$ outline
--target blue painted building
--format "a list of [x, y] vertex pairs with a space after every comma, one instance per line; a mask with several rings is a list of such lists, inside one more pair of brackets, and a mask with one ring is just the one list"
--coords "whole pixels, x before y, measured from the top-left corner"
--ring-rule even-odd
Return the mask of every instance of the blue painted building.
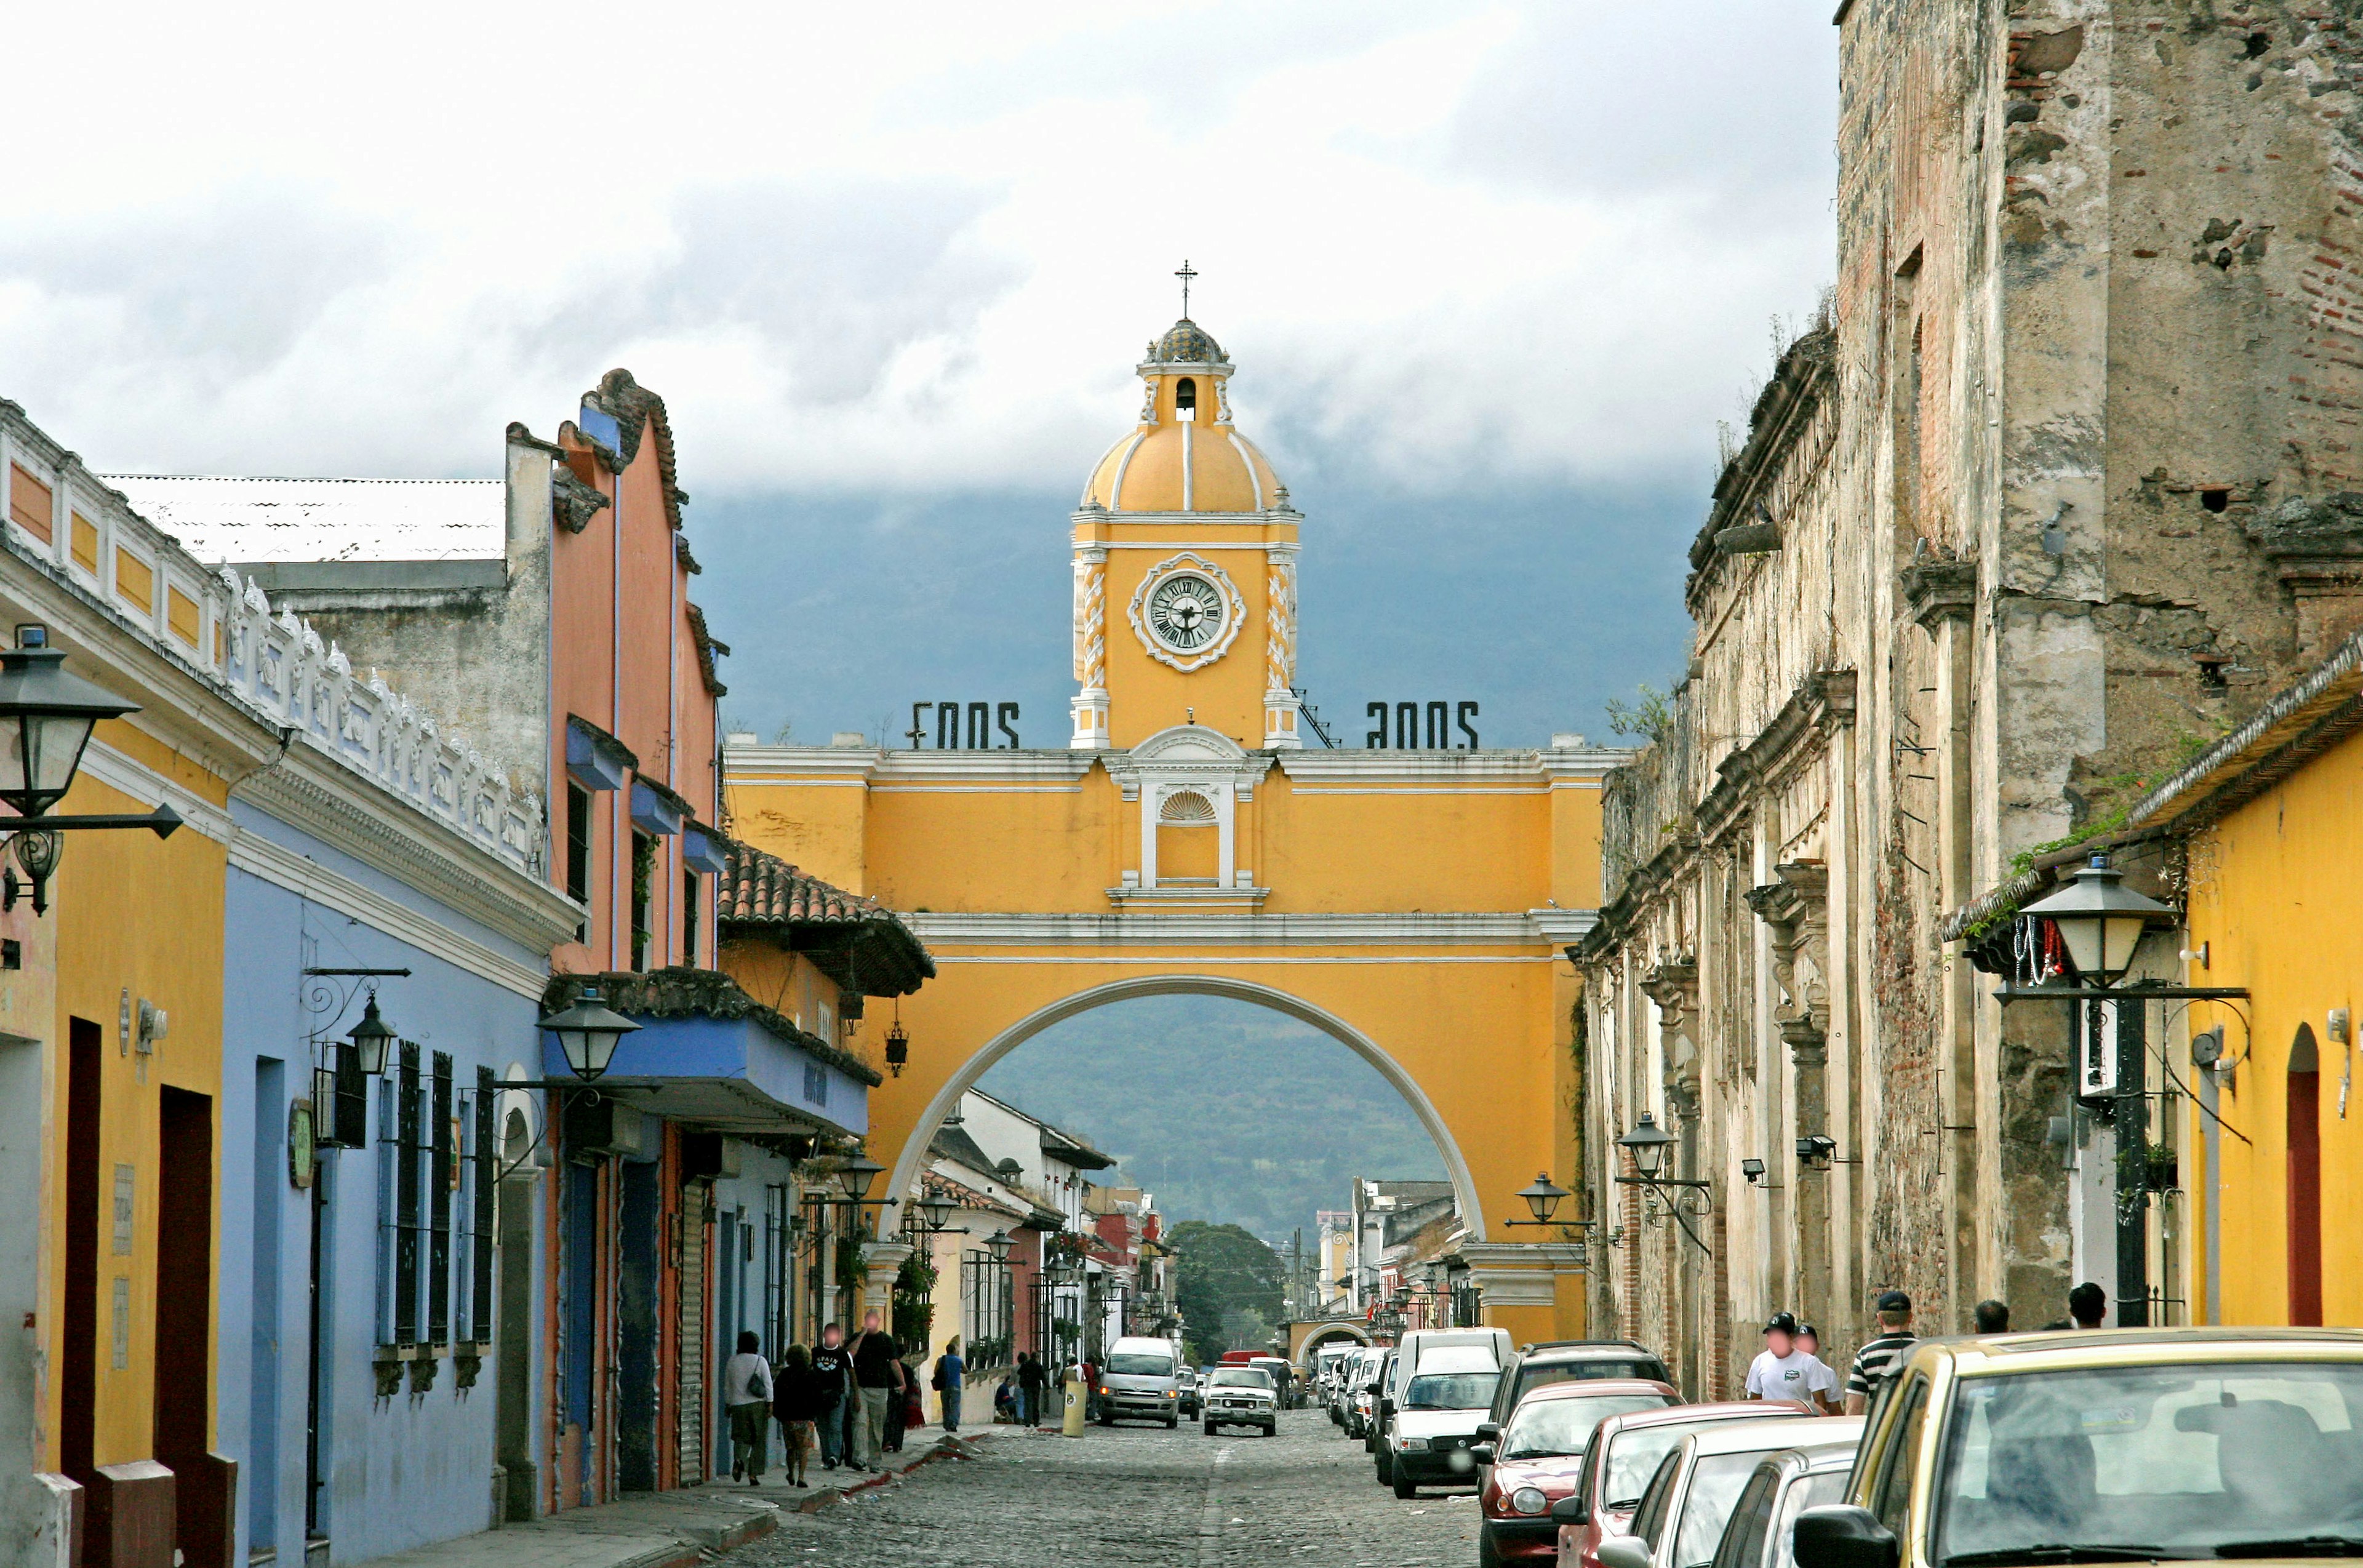
[[[528, 1157], [504, 1181], [504, 1135], [537, 1117], [538, 1095], [491, 1086], [539, 1074], [538, 1015], [550, 947], [571, 937], [580, 911], [547, 884], [538, 806], [478, 775], [399, 699], [362, 687], [312, 639], [294, 635], [274, 667], [266, 639], [285, 629], [258, 613], [230, 661], [277, 708], [293, 730], [285, 756], [239, 786], [230, 803], [219, 1172], [216, 1448], [239, 1467], [235, 1562], [351, 1563], [490, 1527], [505, 1514], [505, 1457], [539, 1462], [530, 1413], [545, 1246], [530, 1195], [537, 1171]], [[367, 1073], [350, 1041], [371, 1007], [391, 1031], [382, 1073]]]

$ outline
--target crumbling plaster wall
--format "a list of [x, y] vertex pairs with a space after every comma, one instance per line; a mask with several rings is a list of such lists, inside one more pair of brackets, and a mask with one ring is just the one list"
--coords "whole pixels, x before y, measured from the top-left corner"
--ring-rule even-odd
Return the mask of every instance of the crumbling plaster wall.
[[547, 448], [511, 438], [506, 449], [507, 535], [502, 587], [278, 588], [272, 601], [293, 609], [343, 649], [357, 673], [377, 672], [391, 688], [445, 717], [448, 730], [484, 756], [514, 789], [548, 800], [551, 795], [549, 651], [551, 635], [552, 462]]

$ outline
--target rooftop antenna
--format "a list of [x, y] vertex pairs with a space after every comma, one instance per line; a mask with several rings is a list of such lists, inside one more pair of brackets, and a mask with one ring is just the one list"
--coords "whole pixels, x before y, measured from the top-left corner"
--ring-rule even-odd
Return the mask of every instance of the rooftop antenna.
[[1190, 319], [1189, 297], [1191, 283], [1198, 275], [1186, 258], [1181, 268], [1173, 274], [1181, 280], [1182, 292], [1182, 320]]

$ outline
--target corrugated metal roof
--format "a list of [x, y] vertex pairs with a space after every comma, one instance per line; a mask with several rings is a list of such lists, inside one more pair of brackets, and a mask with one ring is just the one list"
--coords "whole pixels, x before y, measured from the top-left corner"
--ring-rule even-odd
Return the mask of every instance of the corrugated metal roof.
[[505, 484], [496, 480], [326, 479], [110, 473], [98, 476], [150, 522], [176, 537], [191, 553], [207, 563], [502, 559], [506, 531]]

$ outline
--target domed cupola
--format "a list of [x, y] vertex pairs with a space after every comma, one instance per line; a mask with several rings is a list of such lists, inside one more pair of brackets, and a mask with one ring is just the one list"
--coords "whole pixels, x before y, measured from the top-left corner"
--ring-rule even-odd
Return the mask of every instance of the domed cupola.
[[1226, 384], [1234, 368], [1217, 341], [1186, 315], [1148, 347], [1147, 357], [1136, 367], [1146, 384], [1136, 430], [1118, 440], [1095, 465], [1080, 504], [1125, 513], [1259, 513], [1285, 506], [1285, 493], [1264, 455], [1234, 428]]
[[1189, 365], [1210, 370], [1218, 367], [1226, 373], [1232, 368], [1218, 343], [1198, 325], [1185, 317], [1150, 344], [1142, 368], [1145, 373], [1150, 365]]

